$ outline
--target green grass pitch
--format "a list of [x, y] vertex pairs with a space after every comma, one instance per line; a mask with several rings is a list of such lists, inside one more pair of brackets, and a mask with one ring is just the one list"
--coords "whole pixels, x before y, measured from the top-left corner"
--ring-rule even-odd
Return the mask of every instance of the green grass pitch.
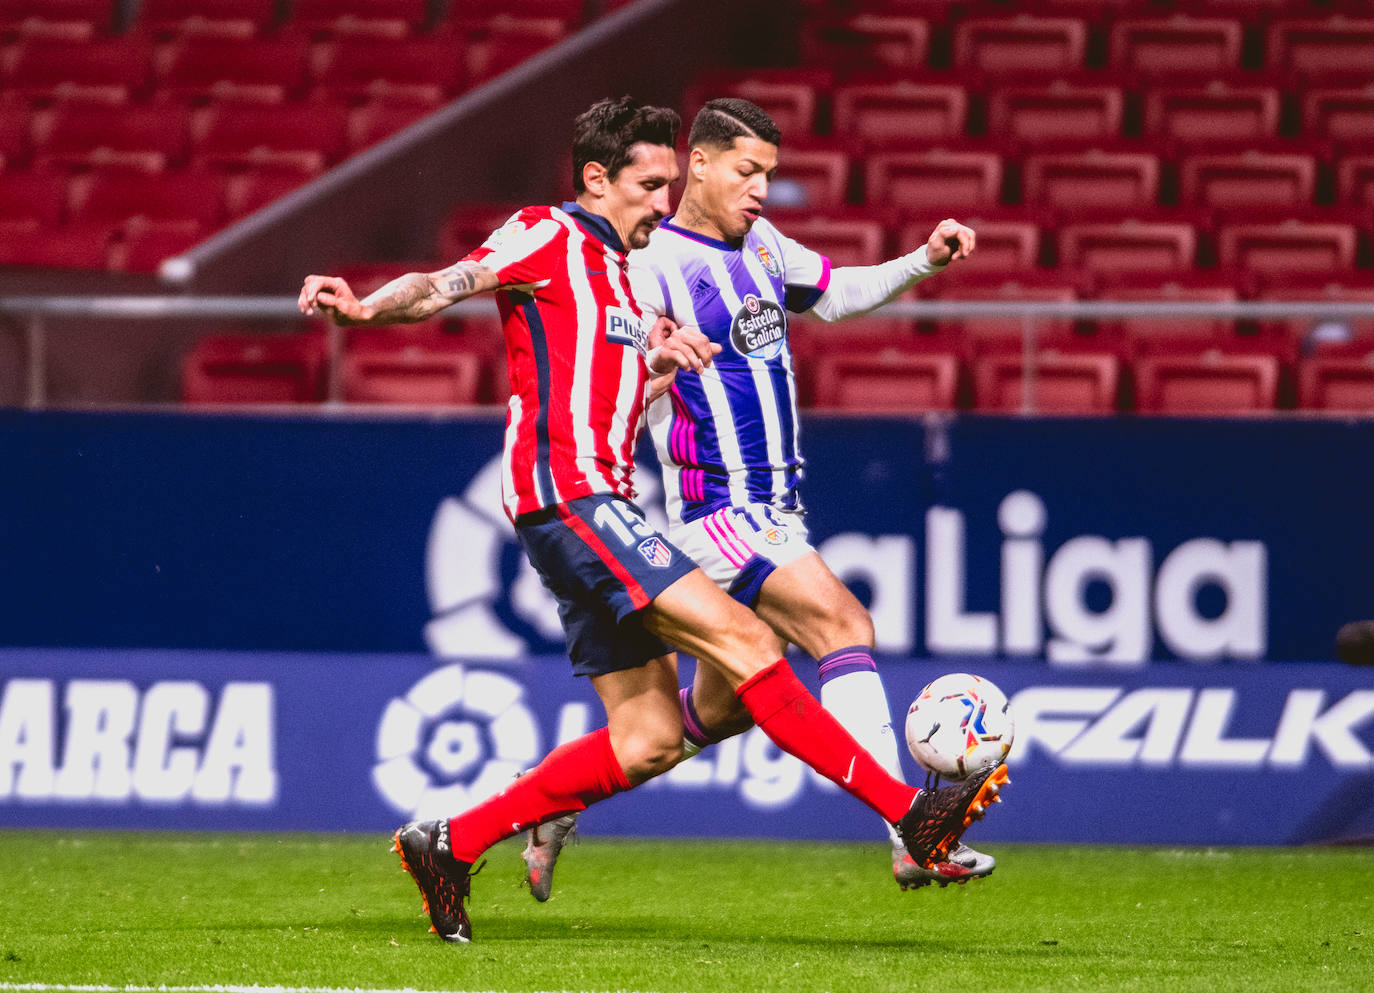
[[1153, 993], [1374, 990], [1374, 852], [1358, 849], [1173, 849], [990, 845], [1000, 864], [993, 877], [962, 887], [899, 892], [888, 874], [885, 845], [588, 839], [564, 852], [550, 903], [537, 905], [520, 886], [522, 869], [515, 841], [499, 845], [474, 883], [474, 945], [448, 946], [429, 934], [417, 891], [382, 836], [157, 834], [55, 831], [0, 831], [0, 991], [80, 985], [195, 988], [217, 984], [476, 991], [796, 991], [997, 993], [1001, 991], [1147, 991]]

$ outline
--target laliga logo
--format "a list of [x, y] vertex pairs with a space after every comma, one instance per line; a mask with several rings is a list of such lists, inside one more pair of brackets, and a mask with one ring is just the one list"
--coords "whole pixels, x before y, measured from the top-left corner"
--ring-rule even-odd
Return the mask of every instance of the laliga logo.
[[[425, 626], [425, 641], [436, 656], [492, 660], [513, 660], [534, 652], [562, 653], [565, 639], [555, 602], [520, 549], [514, 531], [502, 510], [501, 483], [502, 462], [498, 453], [477, 474], [461, 496], [444, 498], [435, 512], [427, 542], [425, 570], [428, 598], [433, 619]], [[652, 472], [637, 472], [636, 478], [648, 519], [659, 531], [666, 531], [659, 481]]]
[[417, 820], [450, 815], [497, 793], [541, 754], [540, 736], [534, 716], [524, 703], [524, 687], [504, 674], [451, 664], [429, 673], [404, 696], [390, 701], [378, 726], [373, 781], [377, 790], [394, 809]]

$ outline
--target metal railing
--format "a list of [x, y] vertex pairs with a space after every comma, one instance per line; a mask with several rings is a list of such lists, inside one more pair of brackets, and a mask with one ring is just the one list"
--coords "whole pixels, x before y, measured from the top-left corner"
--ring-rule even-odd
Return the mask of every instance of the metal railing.
[[[1374, 320], [1374, 304], [1318, 300], [1281, 302], [967, 301], [896, 301], [871, 312], [872, 316], [938, 321], [983, 317], [1020, 318], [1022, 325], [1025, 412], [1032, 413], [1037, 322], [1052, 319], [1083, 321], [1131, 318], [1177, 319], [1199, 317], [1235, 321], [1269, 321], [1308, 317], [1335, 321]], [[0, 316], [14, 317], [22, 324], [25, 343], [25, 406], [35, 409], [46, 407], [48, 323], [55, 318], [101, 322], [179, 319], [193, 320], [268, 321], [295, 324], [315, 320], [299, 314], [295, 297], [255, 296], [176, 296], [44, 297], [35, 296], [0, 299]], [[339, 372], [347, 331], [329, 324], [327, 403], [343, 403]], [[452, 317], [491, 316], [494, 304], [489, 300], [466, 300], [443, 312]]]

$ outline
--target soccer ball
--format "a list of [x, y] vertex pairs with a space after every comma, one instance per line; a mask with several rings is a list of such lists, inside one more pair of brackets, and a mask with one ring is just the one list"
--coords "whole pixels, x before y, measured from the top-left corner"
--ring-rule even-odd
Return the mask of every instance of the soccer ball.
[[929, 683], [912, 703], [906, 716], [905, 733], [910, 753], [922, 767], [949, 780], [963, 780], [973, 773], [1003, 761], [1011, 748], [1014, 736], [1014, 724], [1007, 699], [1000, 689], [989, 680], [965, 673], [943, 675]]

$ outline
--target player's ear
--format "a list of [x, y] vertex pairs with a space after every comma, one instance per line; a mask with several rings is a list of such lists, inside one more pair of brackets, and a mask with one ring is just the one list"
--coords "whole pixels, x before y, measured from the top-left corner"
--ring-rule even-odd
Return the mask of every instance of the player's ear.
[[688, 173], [698, 179], [702, 178], [710, 161], [709, 152], [703, 146], [695, 146], [690, 149], [688, 160]]
[[582, 175], [584, 187], [588, 192], [598, 197], [604, 196], [610, 180], [606, 167], [599, 162], [589, 161], [583, 166]]

